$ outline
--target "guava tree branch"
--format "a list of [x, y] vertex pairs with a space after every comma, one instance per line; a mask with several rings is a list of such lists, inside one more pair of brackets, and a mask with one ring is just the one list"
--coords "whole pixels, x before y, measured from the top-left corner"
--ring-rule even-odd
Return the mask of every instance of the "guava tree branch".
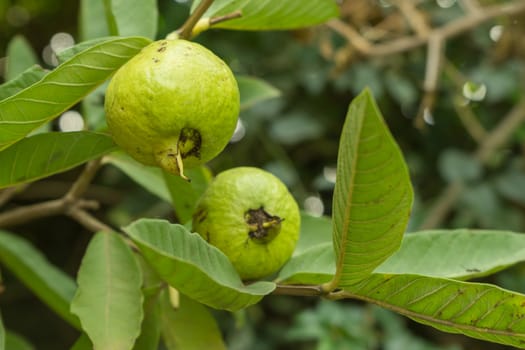
[[500, 16], [513, 16], [525, 11], [525, 1], [518, 0], [501, 4], [483, 7], [475, 0], [464, 0], [460, 2], [465, 14], [459, 18], [455, 19], [440, 27], [434, 28], [428, 27], [421, 13], [414, 5], [412, 1], [394, 0], [395, 4], [415, 33], [406, 36], [380, 43], [372, 43], [350, 24], [337, 19], [327, 23], [328, 27], [345, 38], [361, 55], [369, 57], [383, 57], [408, 51], [427, 44], [427, 58], [426, 71], [423, 85], [425, 93], [414, 125], [424, 127], [423, 117], [424, 111], [430, 111], [435, 101], [435, 93], [441, 73], [441, 63], [445, 57], [444, 52], [447, 40], [470, 30], [487, 21]]
[[287, 285], [277, 284], [276, 289], [271, 293], [274, 295], [280, 295], [301, 296], [321, 296], [325, 294], [320, 285]]
[[114, 231], [110, 227], [101, 222], [85, 210], [95, 210], [99, 208], [99, 202], [81, 198], [86, 191], [101, 165], [101, 160], [97, 159], [88, 163], [84, 170], [74, 183], [66, 194], [61, 198], [21, 207], [10, 210], [0, 214], [0, 228], [8, 227], [18, 225], [33, 220], [46, 217], [64, 214], [69, 216], [74, 219], [89, 230], [94, 232], [103, 231]]
[[192, 14], [188, 18], [179, 31], [180, 32], [179, 37], [183, 39], [190, 39], [192, 35], [192, 31], [194, 27], [207, 10], [212, 4], [214, 0], [202, 0]]

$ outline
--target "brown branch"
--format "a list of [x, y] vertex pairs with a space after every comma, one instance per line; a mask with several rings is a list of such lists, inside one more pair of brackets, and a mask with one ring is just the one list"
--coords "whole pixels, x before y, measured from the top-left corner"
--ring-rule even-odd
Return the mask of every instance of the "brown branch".
[[231, 13], [221, 16], [213, 17], [209, 19], [209, 25], [212, 26], [220, 23], [223, 22], [242, 17], [242, 11], [238, 10]]
[[103, 223], [86, 211], [80, 208], [76, 207], [76, 208], [68, 212], [68, 215], [74, 219], [82, 225], [87, 229], [92, 232], [114, 232], [115, 230], [107, 225]]
[[281, 295], [302, 296], [321, 296], [325, 294], [320, 285], [285, 285], [277, 284], [276, 289], [271, 293], [274, 295]]
[[194, 27], [200, 19], [212, 4], [214, 0], [202, 0], [197, 7], [178, 31], [176, 31], [180, 33], [179, 37], [182, 39], [190, 39], [192, 36], [192, 32]]
[[0, 207], [4, 205], [8, 202], [10, 201], [10, 199], [22, 191], [29, 185], [26, 184], [22, 184], [24, 185], [19, 185], [7, 188], [0, 190]]
[[426, 35], [416, 36], [412, 35], [389, 41], [385, 43], [372, 44], [348, 24], [337, 19], [326, 23], [330, 28], [344, 37], [362, 54], [366, 56], [385, 56], [400, 53], [427, 44], [431, 36], [436, 35], [444, 40], [456, 36], [477, 26], [482, 23], [492, 19], [496, 17], [508, 15], [515, 15], [525, 10], [525, 1], [520, 0], [510, 3], [485, 7], [478, 13], [470, 13], [446, 24], [441, 27], [430, 30]]
[[18, 225], [33, 220], [50, 216], [58, 215], [64, 212], [65, 203], [62, 199], [58, 199], [13, 209], [0, 214], [0, 227], [5, 227]]
[[428, 25], [426, 20], [422, 12], [417, 9], [413, 0], [393, 0], [394, 4], [398, 7], [405, 19], [418, 36], [424, 37], [428, 35], [431, 29]]
[[86, 210], [97, 210], [100, 204], [96, 201], [82, 199], [81, 197], [86, 191], [101, 165], [101, 160], [97, 159], [88, 163], [82, 172], [66, 194], [62, 198], [31, 205], [16, 208], [0, 214], [0, 227], [5, 227], [18, 225], [33, 220], [46, 217], [63, 214], [68, 215], [93, 232], [104, 231], [114, 231], [110, 227], [104, 224], [89, 214]]

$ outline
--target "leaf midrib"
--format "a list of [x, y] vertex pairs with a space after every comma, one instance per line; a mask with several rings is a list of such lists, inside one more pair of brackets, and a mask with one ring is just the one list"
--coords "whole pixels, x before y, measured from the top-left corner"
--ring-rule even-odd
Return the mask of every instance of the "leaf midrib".
[[[334, 287], [338, 285], [341, 279], [342, 271], [341, 267], [344, 262], [346, 254], [346, 248], [349, 236], [348, 231], [350, 224], [350, 215], [352, 208], [352, 202], [355, 178], [355, 176], [349, 176], [349, 181], [350, 181], [348, 194], [346, 198], [346, 201], [344, 217], [342, 228], [341, 236], [339, 240], [340, 246], [339, 252], [337, 260], [336, 272], [332, 281], [330, 284]], [[361, 117], [362, 114], [357, 114], [361, 116], [358, 121], [358, 137], [354, 138], [359, 141], [355, 143], [355, 155], [352, 159], [352, 163], [350, 171], [351, 175], [356, 173], [355, 172], [357, 165], [359, 150], [359, 146], [363, 125], [364, 117]], [[361, 105], [360, 112], [363, 112], [364, 106]]]

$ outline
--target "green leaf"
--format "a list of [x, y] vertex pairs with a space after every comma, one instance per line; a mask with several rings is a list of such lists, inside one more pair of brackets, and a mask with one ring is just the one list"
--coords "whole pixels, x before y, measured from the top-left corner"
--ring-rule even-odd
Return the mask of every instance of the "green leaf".
[[35, 347], [30, 343], [23, 337], [13, 332], [9, 331], [6, 333], [5, 344], [5, 349], [10, 350], [35, 350]]
[[272, 292], [275, 288], [275, 284], [263, 281], [244, 286], [238, 274], [226, 256], [215, 247], [210, 245], [198, 234], [189, 232], [184, 226], [173, 224], [163, 220], [141, 219], [124, 228], [140, 249], [146, 260], [167, 283], [197, 301], [214, 308], [235, 311], [256, 303], [264, 296]]
[[180, 295], [180, 306], [175, 310], [170, 303], [167, 293], [164, 293], [162, 308], [162, 336], [168, 350], [176, 349], [195, 350], [205, 349], [214, 350], [225, 350], [226, 347], [222, 339], [221, 333], [215, 320], [207, 308], [201, 304], [194, 301], [184, 295]]
[[297, 255], [308, 249], [327, 242], [332, 243], [332, 223], [330, 218], [326, 217], [316, 217], [301, 211], [301, 230], [299, 240], [293, 254]]
[[496, 286], [487, 284], [466, 282], [414, 275], [398, 275], [374, 274], [352, 286], [347, 286], [341, 292], [333, 293], [333, 299], [353, 298], [376, 304], [406, 316], [416, 321], [436, 328], [442, 331], [462, 334], [475, 338], [525, 349], [525, 320], [523, 309], [525, 302], [525, 295], [505, 290]]
[[142, 285], [142, 289], [144, 297], [143, 306], [144, 318], [141, 325], [141, 332], [134, 345], [133, 350], [141, 350], [158, 349], [158, 345], [160, 341], [161, 329], [161, 312], [165, 312], [161, 308], [161, 299], [162, 291], [167, 288], [165, 284], [160, 278], [156, 272], [149, 265], [140, 254], [134, 254], [134, 257], [138, 263], [141, 269], [143, 282]]
[[83, 42], [89, 40], [107, 36], [110, 35], [105, 12], [104, 0], [81, 0], [80, 3], [79, 29], [80, 41]]
[[127, 175], [133, 180], [151, 193], [167, 202], [171, 202], [171, 196], [166, 183], [165, 183], [161, 169], [157, 167], [147, 166], [136, 161], [124, 152], [115, 152], [107, 157], [108, 161]]
[[20, 74], [30, 67], [38, 63], [37, 58], [30, 44], [22, 35], [17, 35], [9, 42], [7, 50], [7, 65], [5, 75], [7, 81], [13, 79]]
[[1, 314], [0, 315], [0, 350], [5, 350], [6, 336], [5, 328]]
[[303, 251], [299, 254], [293, 256], [283, 267], [280, 271], [278, 276], [275, 282], [290, 284], [307, 284], [316, 285], [328, 282], [333, 278], [335, 271], [335, 257], [331, 241], [312, 247]]
[[369, 90], [364, 90], [350, 105], [341, 136], [337, 166], [337, 178], [334, 191], [333, 208], [333, 239], [336, 256], [336, 273], [329, 287], [347, 286], [366, 278], [373, 270], [399, 248], [408, 220], [413, 199], [413, 194], [408, 171], [399, 148], [389, 131]]
[[154, 39], [157, 32], [158, 12], [156, 0], [108, 0], [111, 5], [111, 12], [115, 22], [118, 31], [118, 35], [123, 36], [142, 36]]
[[99, 37], [89, 40], [81, 42], [73, 46], [67, 48], [57, 53], [57, 58], [59, 63], [61, 64], [67, 61], [72, 58], [76, 55], [94, 46], [110, 40], [116, 39], [118, 37], [112, 37], [109, 36], [105, 37]]
[[240, 94], [240, 98], [241, 110], [249, 108], [256, 104], [265, 100], [280, 96], [280, 91], [265, 81], [261, 79], [247, 76], [235, 76], [239, 87]]
[[158, 289], [156, 292], [145, 295], [143, 306], [144, 318], [142, 322], [140, 334], [135, 343], [133, 350], [144, 350], [157, 349], [160, 341], [161, 329], [161, 311], [163, 315], [167, 311], [161, 308]]
[[140, 327], [143, 317], [142, 303], [144, 298], [141, 291], [142, 277], [139, 267], [129, 247], [117, 233], [100, 232], [93, 237], [82, 260], [77, 279], [78, 283], [78, 288], [71, 305], [71, 311], [79, 317], [83, 329], [89, 337], [95, 349], [104, 350], [110, 350], [131, 349], [140, 332]]
[[1, 101], [12, 95], [13, 95], [22, 90], [42, 79], [43, 77], [48, 71], [38, 65], [33, 65], [17, 76], [13, 79], [1, 85], [0, 86], [0, 101]]
[[[497, 231], [459, 229], [455, 230], [436, 230], [405, 234], [400, 249], [380, 265], [374, 272], [380, 273], [403, 274], [414, 274], [438, 277], [460, 279], [471, 279], [488, 275], [525, 260], [525, 235], [506, 231]], [[323, 283], [335, 273], [335, 256], [331, 244], [321, 243], [302, 251], [294, 256], [280, 271], [277, 281], [289, 284], [318, 284]]]
[[503, 231], [458, 229], [456, 230], [433, 230], [407, 234], [400, 249], [375, 270], [376, 272], [398, 274], [405, 273], [459, 279], [470, 279], [488, 275], [525, 260], [525, 234]]
[[70, 349], [71, 350], [93, 350], [93, 346], [88, 336], [84, 333], [81, 334], [81, 335], [73, 345]]
[[138, 162], [123, 152], [115, 152], [108, 157], [110, 163], [118, 168], [132, 179], [151, 193], [168, 202], [172, 203], [179, 222], [184, 223], [190, 220], [197, 200], [204, 191], [212, 177], [210, 171], [205, 167], [200, 167], [192, 169], [186, 169], [186, 175], [193, 181], [189, 182], [184, 180], [178, 176], [166, 173], [157, 167], [147, 166]]
[[0, 102], [0, 151], [21, 139], [33, 130], [51, 120], [75, 104], [91, 91], [107, 79], [112, 73], [149, 43], [149, 39], [138, 37], [112, 39], [92, 47], [78, 54], [49, 73], [40, 81]]
[[[323, 23], [332, 18], [339, 16], [339, 11], [335, 1], [331, 0], [289, 0], [285, 1], [277, 0], [260, 0], [256, 1], [246, 0], [216, 0], [203, 16], [205, 18], [211, 18], [226, 15], [240, 10], [242, 13], [242, 17], [218, 23], [212, 26], [220, 28], [239, 30], [278, 30], [293, 29], [312, 26]], [[192, 8], [193, 11], [201, 1], [194, 1]]]
[[23, 238], [5, 231], [0, 230], [0, 262], [6, 266], [9, 270], [46, 304], [61, 317], [76, 328], [81, 328], [78, 320], [69, 310], [69, 306], [74, 294], [76, 287], [75, 283], [70, 277], [47, 261], [40, 251], [39, 251]]
[[192, 169], [185, 169], [185, 174], [191, 179], [191, 183], [178, 176], [162, 171], [165, 182], [171, 195], [171, 201], [174, 208], [176, 217], [180, 223], [186, 223], [190, 221], [196, 206], [197, 201], [204, 192], [212, 179], [212, 175], [209, 169], [204, 166], [194, 168]]
[[0, 164], [5, 164], [0, 169], [0, 188], [6, 187], [38, 179], [70, 169], [87, 161], [101, 156], [117, 148], [112, 139], [109, 135], [83, 131], [77, 132], [57, 132], [40, 134], [25, 138], [6, 150], [0, 152]]
[[460, 181], [471, 181], [479, 179], [481, 177], [483, 169], [479, 161], [475, 159], [469, 154], [460, 150], [448, 149], [443, 151], [438, 161], [439, 170], [443, 178], [449, 182]]

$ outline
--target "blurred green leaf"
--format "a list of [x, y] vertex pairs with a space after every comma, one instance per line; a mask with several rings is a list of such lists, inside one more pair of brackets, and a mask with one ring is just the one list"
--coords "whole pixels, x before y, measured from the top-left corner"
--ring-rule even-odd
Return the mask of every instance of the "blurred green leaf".
[[186, 296], [180, 294], [180, 305], [174, 310], [165, 292], [162, 304], [162, 334], [164, 342], [168, 350], [174, 350], [178, 349], [193, 350], [207, 349], [212, 350], [221, 350], [226, 349], [220, 330], [215, 320], [208, 309], [201, 304], [192, 300]]
[[410, 108], [416, 105], [416, 103], [418, 100], [418, 88], [404, 75], [392, 70], [389, 70], [384, 77], [385, 85], [388, 91], [402, 108]]
[[311, 308], [301, 312], [294, 319], [294, 323], [287, 333], [287, 339], [292, 340], [303, 340], [317, 341], [317, 349], [341, 349], [364, 350], [373, 349], [377, 348], [378, 338], [370, 324], [366, 310], [353, 306], [345, 306], [333, 301], [321, 300], [314, 309]]
[[107, 157], [108, 162], [115, 166], [148, 191], [167, 202], [171, 203], [171, 195], [163, 176], [161, 169], [157, 167], [147, 166], [136, 161], [125, 153], [123, 152], [115, 152]]
[[253, 77], [245, 76], [241, 76], [237, 75], [236, 78], [239, 88], [240, 94], [240, 98], [241, 110], [249, 108], [255, 104], [271, 98], [277, 97], [280, 95], [280, 91], [265, 81], [261, 79]]
[[6, 164], [0, 168], [0, 188], [6, 187], [25, 182], [33, 181], [53, 174], [65, 171], [90, 160], [108, 153], [117, 147], [109, 135], [83, 131], [78, 132], [57, 132], [40, 134], [25, 138], [6, 150], [0, 152], [0, 164]]
[[341, 136], [337, 165], [337, 179], [334, 191], [333, 204], [333, 240], [336, 256], [336, 273], [329, 287], [345, 286], [353, 284], [366, 277], [379, 265], [398, 249], [407, 225], [413, 199], [413, 193], [407, 168], [400, 150], [389, 131], [369, 90], [364, 90], [350, 105]]
[[78, 54], [49, 73], [40, 81], [0, 102], [0, 150], [4, 149], [21, 139], [29, 133], [71, 107], [97, 86], [104, 82], [112, 73], [149, 43], [149, 39], [138, 37], [128, 37], [109, 40], [94, 46]]
[[[238, 30], [276, 30], [293, 29], [311, 26], [323, 23], [330, 19], [339, 16], [339, 11], [335, 1], [331, 0], [290, 0], [286, 1], [276, 0], [260, 0], [256, 1], [244, 0], [216, 0], [204, 15], [205, 19], [227, 15], [240, 10], [242, 13], [242, 17], [235, 19], [226, 21], [213, 25], [213, 27]], [[193, 2], [192, 12], [200, 2], [197, 0]]]
[[80, 0], [79, 30], [80, 40], [82, 42], [89, 40], [108, 36], [110, 34], [107, 21], [104, 4], [104, 0]]
[[13, 79], [30, 67], [37, 64], [38, 60], [29, 42], [21, 35], [17, 35], [9, 42], [7, 50], [7, 64], [6, 69], [5, 76], [8, 81]]
[[500, 216], [503, 209], [500, 198], [498, 197], [494, 188], [489, 183], [482, 183], [478, 185], [469, 187], [462, 192], [460, 200], [458, 204], [466, 209], [469, 209], [474, 215], [477, 220], [476, 220], [481, 226], [490, 228], [501, 227]]
[[469, 154], [456, 149], [447, 149], [441, 153], [438, 163], [438, 167], [442, 177], [449, 182], [460, 181], [464, 182], [476, 180], [480, 178], [482, 174], [482, 168], [480, 163]]
[[73, 280], [63, 272], [48, 262], [41, 252], [24, 239], [14, 234], [0, 230], [0, 261], [21, 281], [46, 304], [61, 317], [75, 328], [81, 328], [78, 320], [69, 310], [69, 306], [75, 292], [76, 286]]
[[21, 336], [13, 332], [9, 331], [7, 333], [6, 331], [5, 344], [5, 349], [8, 350], [35, 350], [36, 348], [24, 338]]
[[33, 65], [27, 69], [19, 75], [5, 83], [0, 86], [0, 102], [10, 96], [15, 94], [42, 79], [48, 71], [44, 69], [38, 65]]
[[492, 63], [487, 63], [476, 66], [469, 75], [473, 81], [486, 86], [486, 101], [492, 103], [500, 102], [502, 100], [510, 96], [520, 89], [520, 80], [515, 78], [523, 73], [523, 67], [522, 63], [510, 60], [504, 64], [496, 65]]
[[183, 293], [189, 295], [195, 300], [209, 306], [219, 309], [234, 311], [256, 303], [264, 296], [272, 292], [275, 287], [274, 283], [262, 281], [247, 285], [243, 285], [242, 281], [226, 256], [215, 247], [211, 246], [198, 234], [189, 232], [184, 226], [173, 224], [163, 220], [141, 219], [124, 228], [125, 232], [129, 234], [141, 251], [146, 260], [166, 282]]
[[93, 346], [88, 336], [84, 333], [81, 334], [81, 335], [73, 345], [70, 349], [71, 350], [93, 350]]
[[309, 140], [319, 138], [324, 133], [324, 125], [319, 120], [309, 117], [304, 113], [294, 113], [278, 119], [271, 124], [270, 131], [270, 135], [272, 138], [280, 143], [287, 145], [292, 145]]
[[470, 337], [507, 345], [523, 348], [525, 343], [525, 323], [522, 310], [525, 303], [525, 295], [508, 291], [492, 285], [413, 275], [396, 275], [374, 274], [352, 286], [347, 286], [340, 292], [334, 293], [334, 298], [338, 299], [347, 298], [354, 298], [377, 304], [408, 317], [416, 321], [436, 328], [445, 332], [465, 334]]
[[522, 171], [516, 170], [512, 170], [504, 173], [496, 179], [495, 183], [495, 187], [498, 192], [506, 198], [517, 202], [518, 203], [525, 205], [525, 175]]
[[204, 191], [211, 180], [212, 176], [209, 170], [204, 166], [185, 170], [186, 174], [192, 181], [188, 182], [177, 176], [164, 172], [159, 167], [146, 166], [138, 162], [123, 152], [115, 152], [108, 157], [110, 163], [114, 165], [147, 190], [167, 202], [172, 203], [179, 222], [184, 223], [190, 220], [197, 200]]
[[71, 312], [79, 317], [82, 327], [92, 342], [95, 349], [108, 349], [117, 350], [131, 349], [140, 332], [140, 327], [143, 317], [143, 311], [142, 307], [143, 297], [141, 290], [142, 279], [140, 270], [130, 248], [118, 234], [111, 232], [99, 232], [91, 240], [84, 256], [77, 276], [78, 288], [71, 305]]
[[156, 0], [107, 0], [110, 4], [110, 9], [111, 13], [116, 25], [118, 36], [143, 36], [152, 39], [154, 39], [157, 32], [158, 12]]

